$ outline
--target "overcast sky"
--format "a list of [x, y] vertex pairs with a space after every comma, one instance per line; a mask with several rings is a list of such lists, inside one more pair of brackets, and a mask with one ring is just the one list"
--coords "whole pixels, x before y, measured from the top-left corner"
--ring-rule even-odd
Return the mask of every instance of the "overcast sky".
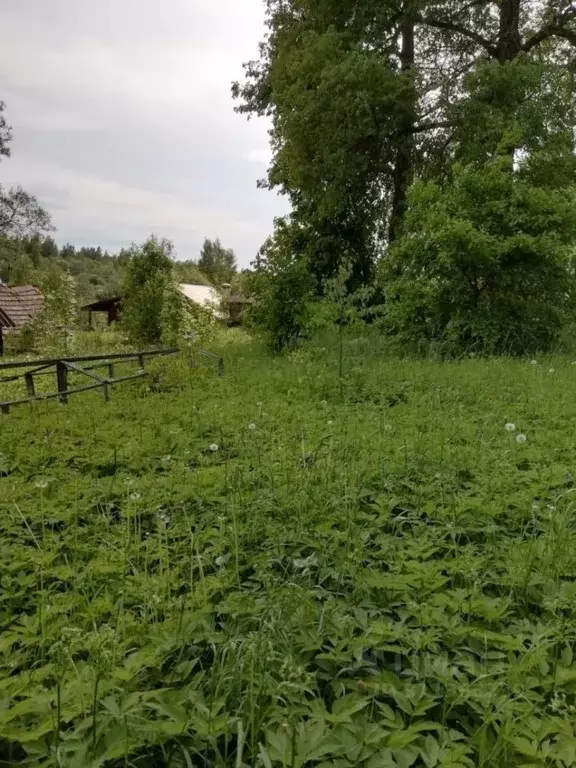
[[20, 184], [36, 195], [53, 216], [59, 242], [101, 246], [113, 251], [133, 241], [142, 241], [151, 232], [173, 239], [180, 258], [197, 258], [204, 237], [217, 238], [236, 251], [242, 266], [247, 266], [272, 227], [273, 217], [286, 211], [286, 203], [274, 193], [256, 189], [256, 180], [264, 176], [268, 154], [267, 123], [235, 114], [230, 92], [231, 81], [242, 77], [242, 62], [255, 57], [264, 28], [263, 0], [0, 0], [0, 99], [6, 102], [6, 118], [15, 131], [11, 157], [0, 165], [0, 182]]

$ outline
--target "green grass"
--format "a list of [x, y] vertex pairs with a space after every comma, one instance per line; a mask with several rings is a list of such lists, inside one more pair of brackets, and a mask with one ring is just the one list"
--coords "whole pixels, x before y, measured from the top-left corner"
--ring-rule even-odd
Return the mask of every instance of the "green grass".
[[576, 519], [574, 513], [576, 458], [576, 369], [568, 358], [549, 361], [474, 360], [441, 364], [388, 358], [372, 336], [346, 342], [341, 398], [336, 349], [317, 345], [274, 361], [237, 333], [234, 342], [213, 348], [226, 357], [226, 375], [219, 379], [211, 366], [191, 370], [183, 359], [157, 361], [151, 379], [116, 387], [108, 405], [96, 394], [76, 395], [67, 407], [53, 403], [19, 407], [0, 421], [0, 765], [87, 767], [225, 766], [298, 767], [576, 766]]

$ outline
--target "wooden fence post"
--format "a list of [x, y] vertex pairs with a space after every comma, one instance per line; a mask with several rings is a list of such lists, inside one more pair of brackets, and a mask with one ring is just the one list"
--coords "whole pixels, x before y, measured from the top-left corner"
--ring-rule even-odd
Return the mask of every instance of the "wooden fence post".
[[68, 399], [66, 392], [68, 388], [67, 375], [68, 370], [65, 364], [61, 361], [57, 361], [56, 366], [57, 382], [57, 386], [59, 394], [59, 401], [62, 403], [67, 403]]
[[35, 397], [36, 394], [35, 391], [34, 379], [32, 373], [26, 373], [24, 379], [25, 377], [26, 386], [29, 397]]

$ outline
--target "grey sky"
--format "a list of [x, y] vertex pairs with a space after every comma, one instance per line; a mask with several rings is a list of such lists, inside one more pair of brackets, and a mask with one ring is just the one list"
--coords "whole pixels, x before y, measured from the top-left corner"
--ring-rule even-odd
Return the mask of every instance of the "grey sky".
[[286, 203], [273, 193], [256, 189], [256, 180], [264, 175], [268, 154], [267, 124], [262, 120], [247, 120], [233, 112], [230, 82], [242, 77], [242, 62], [255, 57], [264, 22], [263, 0], [27, 0], [0, 0], [0, 99], [6, 102], [6, 118], [15, 130], [11, 158], [0, 165], [0, 181], [20, 184], [36, 195], [53, 215], [58, 241], [101, 246], [114, 251], [132, 241], [141, 241], [152, 231], [173, 240], [180, 258], [196, 258], [204, 237], [220, 237], [225, 246], [234, 248], [242, 265], [247, 266], [272, 228], [273, 217], [286, 211]]

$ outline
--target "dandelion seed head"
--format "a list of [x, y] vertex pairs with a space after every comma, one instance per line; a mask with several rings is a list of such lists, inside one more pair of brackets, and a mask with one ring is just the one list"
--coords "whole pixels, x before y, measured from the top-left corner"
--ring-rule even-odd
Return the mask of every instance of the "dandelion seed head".
[[256, 425], [255, 423], [251, 423], [248, 425], [248, 429], [251, 431], [257, 430], [256, 429]]
[[526, 435], [522, 434], [518, 434], [516, 438], [516, 442], [519, 444], [523, 444], [527, 442], [527, 439]]
[[537, 365], [537, 361], [535, 360], [531, 360], [531, 365]]
[[505, 429], [509, 432], [514, 432], [516, 429], [515, 423], [509, 422], [507, 424], [506, 422]]
[[141, 494], [137, 492], [134, 492], [129, 495], [129, 497], [130, 499], [135, 501], [141, 498]]
[[214, 443], [210, 445], [209, 448], [211, 452], [216, 452], [220, 449], [219, 448], [218, 444]]
[[555, 371], [555, 369], [554, 368], [550, 368], [549, 370], [549, 374], [553, 374]]
[[36, 487], [40, 489], [44, 489], [48, 487], [48, 480], [41, 478], [37, 479], [35, 483]]

